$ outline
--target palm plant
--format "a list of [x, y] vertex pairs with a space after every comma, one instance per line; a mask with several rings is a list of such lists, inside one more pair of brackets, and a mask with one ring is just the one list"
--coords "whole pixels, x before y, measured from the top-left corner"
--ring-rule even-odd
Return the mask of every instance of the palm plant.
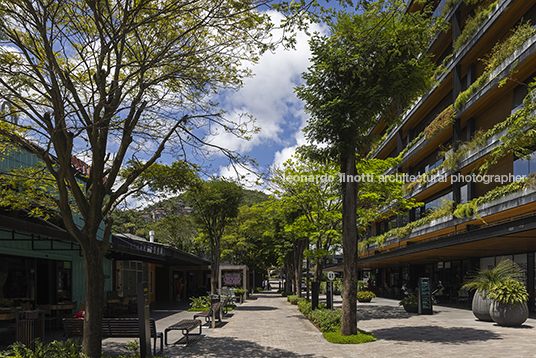
[[508, 259], [506, 259], [499, 262], [499, 263], [494, 269], [482, 269], [471, 275], [463, 284], [462, 289], [471, 291], [476, 290], [483, 294], [490, 291], [495, 287], [503, 282], [511, 280], [519, 282], [523, 282], [524, 274], [520, 267], [515, 263]]

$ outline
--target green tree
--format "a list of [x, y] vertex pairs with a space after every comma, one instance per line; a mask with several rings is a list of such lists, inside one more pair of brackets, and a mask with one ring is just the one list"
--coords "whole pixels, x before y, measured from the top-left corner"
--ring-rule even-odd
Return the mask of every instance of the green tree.
[[172, 245], [181, 250], [192, 253], [199, 253], [199, 248], [195, 240], [198, 234], [198, 229], [192, 216], [179, 214], [169, 214], [149, 227], [155, 232], [155, 237], [158, 242], [166, 243]]
[[113, 222], [112, 229], [112, 233], [128, 233], [136, 235], [142, 237], [147, 238], [148, 232], [148, 223], [143, 217], [139, 211], [133, 209], [125, 210], [120, 210], [118, 209], [113, 211], [111, 215]]
[[[334, 253], [333, 246], [340, 243], [341, 205], [338, 171], [332, 163], [324, 164], [312, 161], [302, 156], [295, 156], [283, 164], [282, 168], [275, 170], [272, 181], [276, 188], [274, 193], [286, 210], [297, 210], [300, 214], [287, 229], [307, 235], [310, 242], [306, 244], [305, 256], [313, 258], [316, 263], [315, 274], [315, 281], [320, 281], [325, 260], [330, 253]], [[301, 280], [302, 274], [300, 264], [295, 275]], [[308, 249], [310, 243], [314, 244], [312, 248]]]
[[[101, 322], [104, 293], [103, 257], [108, 248], [112, 222], [109, 213], [133, 188], [141, 189], [146, 185], [136, 179], [155, 164], [159, 157], [169, 149], [179, 163], [185, 160], [190, 146], [198, 150], [203, 148], [205, 138], [215, 126], [240, 136], [247, 136], [249, 122], [234, 123], [226, 119], [210, 99], [222, 89], [241, 87], [243, 77], [250, 75], [245, 63], [256, 59], [271, 26], [268, 16], [257, 11], [265, 1], [217, 1], [196, 0], [187, 2], [170, 0], [112, 1], [53, 1], [9, 0], [0, 2], [0, 101], [8, 103], [10, 111], [0, 119], [5, 120], [14, 113], [21, 115], [19, 124], [29, 130], [29, 135], [38, 145], [35, 152], [46, 166], [57, 187], [57, 204], [66, 228], [82, 247], [86, 273], [86, 314], [84, 327], [83, 352], [91, 358], [101, 355]], [[72, 156], [83, 156], [91, 167], [83, 186], [78, 180], [79, 172], [72, 169]], [[17, 145], [27, 145], [24, 139], [1, 126], [0, 131]], [[77, 214], [83, 218], [84, 225], [80, 228], [74, 223]], [[105, 228], [103, 237], [97, 235], [102, 223]], [[176, 174], [170, 178], [180, 179], [182, 174]], [[237, 154], [225, 151], [233, 159]]]
[[226, 227], [224, 235], [222, 238], [222, 259], [227, 260], [232, 264], [244, 264], [248, 266], [251, 271], [264, 272], [277, 263], [277, 258], [275, 250], [275, 244], [272, 237], [267, 234], [270, 230], [270, 217], [264, 208], [257, 206], [251, 206], [245, 205], [240, 207], [238, 216]]
[[354, 179], [358, 173], [356, 165], [369, 145], [376, 139], [368, 132], [382, 121], [391, 122], [397, 119], [398, 111], [406, 108], [420, 94], [427, 90], [432, 83], [434, 65], [427, 53], [429, 42], [438, 30], [434, 25], [436, 19], [430, 17], [430, 12], [405, 13], [405, 3], [401, 1], [378, 1], [365, 6], [361, 14], [353, 14], [343, 11], [337, 12], [329, 23], [330, 36], [315, 35], [311, 40], [312, 64], [303, 76], [305, 84], [296, 89], [297, 96], [305, 102], [305, 110], [311, 116], [304, 131], [309, 141], [316, 145], [309, 148], [309, 154], [315, 159], [335, 161], [340, 167], [342, 179], [342, 241], [344, 261], [344, 286], [341, 328], [342, 335], [357, 334], [356, 310], [358, 241], [357, 213], [359, 184]]
[[217, 293], [220, 261], [221, 256], [220, 251], [220, 243], [225, 229], [234, 218], [236, 218], [239, 212], [239, 205], [243, 196], [243, 190], [239, 185], [233, 182], [222, 179], [215, 179], [213, 178], [208, 181], [200, 183], [187, 191], [186, 197], [193, 207], [192, 215], [198, 224], [203, 234], [208, 238], [211, 252], [211, 290], [212, 294]]

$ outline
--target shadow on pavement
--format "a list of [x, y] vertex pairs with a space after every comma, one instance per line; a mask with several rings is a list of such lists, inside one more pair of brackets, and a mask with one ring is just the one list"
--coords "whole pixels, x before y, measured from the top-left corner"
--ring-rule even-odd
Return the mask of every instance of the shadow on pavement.
[[402, 307], [394, 307], [374, 305], [359, 305], [357, 308], [357, 317], [358, 321], [363, 320], [388, 319], [407, 319], [416, 314], [407, 313]]
[[457, 327], [445, 328], [438, 326], [428, 325], [430, 326], [410, 326], [386, 328], [384, 329], [369, 330], [369, 332], [374, 334], [378, 340], [386, 340], [412, 342], [449, 343], [454, 344], [477, 342], [485, 342], [485, 341], [502, 339], [499, 334], [485, 330], [462, 327]]
[[233, 310], [240, 311], [270, 311], [279, 309], [277, 307], [265, 306], [238, 306]]
[[[203, 338], [202, 343], [191, 347], [186, 347], [181, 351], [188, 357], [236, 357], [253, 358], [257, 357], [276, 358], [299, 358], [316, 357], [311, 354], [297, 354], [293, 352], [277, 348], [265, 347], [253, 342], [238, 339], [230, 337], [218, 338], [208, 336]], [[165, 351], [164, 353], [168, 355], [173, 352]]]

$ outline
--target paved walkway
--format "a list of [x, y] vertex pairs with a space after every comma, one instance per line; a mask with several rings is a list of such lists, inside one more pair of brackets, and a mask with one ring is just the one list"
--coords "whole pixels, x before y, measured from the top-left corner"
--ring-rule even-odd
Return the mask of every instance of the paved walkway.
[[[262, 357], [308, 358], [313, 357], [340, 358], [353, 357], [434, 357], [438, 356], [461, 357], [536, 357], [536, 319], [530, 318], [522, 327], [516, 328], [501, 327], [491, 322], [476, 321], [470, 310], [436, 306], [432, 317], [406, 313], [396, 300], [376, 298], [370, 303], [358, 303], [358, 327], [375, 335], [379, 341], [356, 345], [340, 345], [327, 342], [316, 328], [298, 311], [297, 306], [291, 305], [279, 294], [273, 291], [254, 295], [254, 299], [248, 300], [233, 311], [214, 329], [203, 326], [203, 335], [187, 347], [180, 344], [172, 344], [164, 348], [163, 355], [170, 357], [245, 357], [249, 358]], [[187, 302], [181, 302], [170, 308], [154, 308], [151, 315], [156, 319], [157, 330], [161, 331], [182, 319], [194, 317], [192, 312], [186, 312]], [[103, 340], [103, 353], [117, 355], [128, 353], [124, 347], [135, 338], [115, 338]], [[181, 331], [171, 331], [168, 337], [170, 343], [177, 342], [182, 336]], [[47, 333], [47, 341], [61, 338], [61, 331]], [[340, 296], [335, 296], [335, 306], [341, 306]]]
[[[340, 345], [327, 342], [316, 328], [297, 310], [297, 306], [290, 305], [285, 299], [274, 292], [257, 294], [255, 300], [249, 300], [235, 310], [233, 316], [226, 319], [223, 326], [214, 330], [190, 347], [178, 349], [169, 348], [164, 353], [172, 357], [288, 357], [292, 358], [309, 357], [433, 357], [437, 356], [466, 357], [536, 357], [536, 319], [529, 319], [521, 328], [508, 328], [498, 326], [492, 322], [482, 322], [475, 319], [470, 310], [437, 306], [432, 316], [422, 316], [406, 313], [396, 300], [376, 298], [370, 304], [362, 303], [358, 305], [358, 327], [374, 334], [379, 341], [357, 345]], [[334, 303], [340, 305], [340, 301]]]

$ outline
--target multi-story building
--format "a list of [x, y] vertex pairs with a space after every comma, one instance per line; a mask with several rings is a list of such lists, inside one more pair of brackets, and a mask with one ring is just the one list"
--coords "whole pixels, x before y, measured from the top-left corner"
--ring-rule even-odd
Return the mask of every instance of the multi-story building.
[[[510, 258], [526, 271], [526, 286], [531, 294], [531, 307], [535, 306], [536, 197], [531, 173], [536, 172], [536, 153], [522, 158], [519, 148], [526, 145], [528, 152], [536, 148], [530, 147], [531, 139], [536, 133], [531, 105], [523, 100], [530, 97], [528, 84], [534, 81], [536, 71], [536, 0], [515, 0], [481, 1], [469, 6], [466, 1], [438, 0], [434, 16], [444, 15], [450, 26], [449, 30], [438, 34], [428, 49], [437, 63], [443, 63], [447, 70], [437, 77], [438, 84], [413, 104], [404, 114], [400, 123], [389, 128], [379, 126], [372, 132], [384, 136], [374, 154], [375, 158], [401, 157], [401, 161], [390, 173], [404, 174], [407, 180], [406, 195], [424, 203], [422, 207], [411, 210], [404, 216], [385, 218], [372, 223], [368, 233], [369, 237], [380, 237], [383, 245], [374, 244], [371, 239], [361, 250], [359, 266], [365, 276], [371, 278], [377, 286], [400, 287], [404, 281], [415, 286], [417, 278], [423, 276], [435, 281], [442, 280], [448, 291], [457, 292], [467, 273], [475, 268], [493, 266], [503, 258]], [[422, 5], [410, 0], [406, 11], [414, 11]], [[447, 200], [454, 203], [452, 208], [443, 206]], [[512, 138], [502, 137], [510, 131]], [[519, 121], [520, 117], [529, 118], [524, 122]], [[489, 165], [485, 173], [480, 170]]]

